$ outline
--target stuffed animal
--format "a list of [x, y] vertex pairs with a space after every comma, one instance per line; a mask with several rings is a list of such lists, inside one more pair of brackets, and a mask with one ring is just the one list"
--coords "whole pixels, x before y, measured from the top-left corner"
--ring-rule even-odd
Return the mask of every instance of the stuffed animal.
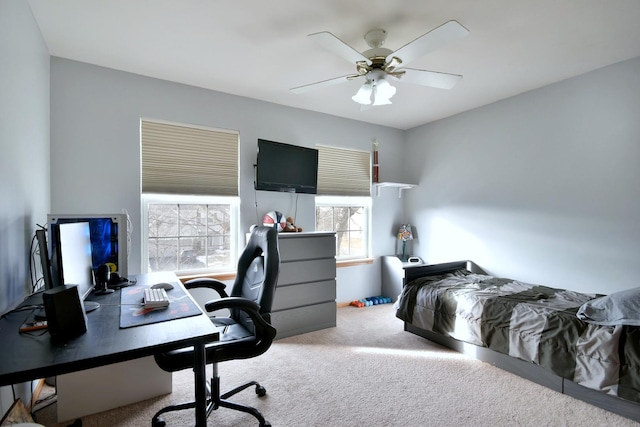
[[296, 227], [294, 223], [294, 218], [292, 217], [287, 217], [286, 220], [286, 225], [283, 229], [282, 231], [285, 232], [302, 232], [302, 228]]

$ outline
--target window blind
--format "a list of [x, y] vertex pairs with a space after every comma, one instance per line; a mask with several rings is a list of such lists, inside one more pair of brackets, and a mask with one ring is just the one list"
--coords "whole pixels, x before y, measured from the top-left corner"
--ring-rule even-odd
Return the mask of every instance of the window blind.
[[370, 153], [366, 151], [348, 149], [325, 146], [316, 146], [319, 152], [318, 163], [318, 195], [370, 196], [371, 188], [371, 173]]
[[237, 132], [208, 129], [199, 127], [146, 120], [141, 120], [141, 129], [142, 193], [238, 196], [238, 158], [239, 136]]

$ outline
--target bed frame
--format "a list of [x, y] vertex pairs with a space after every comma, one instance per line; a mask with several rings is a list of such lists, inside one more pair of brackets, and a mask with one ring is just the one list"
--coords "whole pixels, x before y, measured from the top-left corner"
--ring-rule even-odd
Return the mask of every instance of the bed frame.
[[[567, 379], [561, 377], [537, 365], [482, 347], [467, 343], [414, 326], [405, 322], [404, 330], [410, 332], [434, 342], [502, 369], [556, 391], [573, 397], [640, 423], [640, 403], [634, 402], [587, 388]], [[441, 264], [413, 266], [405, 267], [405, 284], [417, 278], [448, 273], [464, 268], [472, 272], [486, 274], [483, 270], [471, 261], [460, 261]]]

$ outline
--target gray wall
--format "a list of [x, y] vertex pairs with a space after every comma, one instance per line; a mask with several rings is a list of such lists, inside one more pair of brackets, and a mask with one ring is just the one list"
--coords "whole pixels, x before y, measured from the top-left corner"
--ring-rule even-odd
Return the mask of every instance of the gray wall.
[[470, 258], [492, 274], [582, 291], [607, 293], [640, 285], [637, 279], [637, 260], [640, 250], [640, 57], [414, 129], [406, 133], [410, 176], [420, 186], [407, 194], [405, 208], [419, 235], [413, 246], [429, 263]]
[[[12, 308], [32, 289], [29, 274], [29, 253], [31, 238], [36, 228], [36, 223], [44, 224], [49, 206], [49, 55], [26, 1], [18, 0], [1, 0], [0, 5], [0, 153], [0, 262], [0, 314]], [[0, 418], [13, 402], [10, 388], [1, 388], [0, 393]], [[24, 387], [17, 387], [18, 396], [25, 397]]]
[[[256, 160], [257, 139], [261, 138], [310, 147], [321, 144], [366, 150], [371, 150], [374, 137], [380, 141], [381, 167], [388, 180], [403, 180], [402, 149], [404, 135], [402, 131], [225, 94], [59, 58], [51, 58], [51, 209], [53, 213], [99, 213], [127, 211], [133, 223], [132, 245], [129, 262], [129, 272], [141, 272], [141, 233], [139, 120], [144, 117], [240, 131], [240, 152], [241, 240], [252, 224], [259, 222], [266, 211], [275, 210], [293, 216], [296, 209], [295, 196], [287, 193], [257, 192], [253, 190], [253, 166]], [[390, 231], [402, 221], [403, 203], [394, 196], [389, 194], [373, 199], [373, 256], [393, 253], [395, 241]], [[373, 265], [341, 268], [338, 277], [338, 302], [380, 294], [380, 265], [377, 259]], [[314, 196], [298, 195], [296, 223], [308, 232], [314, 230]]]

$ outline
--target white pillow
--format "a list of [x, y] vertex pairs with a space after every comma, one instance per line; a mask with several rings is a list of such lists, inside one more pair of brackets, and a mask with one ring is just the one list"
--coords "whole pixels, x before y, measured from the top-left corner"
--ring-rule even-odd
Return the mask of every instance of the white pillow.
[[625, 325], [640, 326], [640, 288], [635, 288], [627, 290], [620, 291], [607, 296], [596, 298], [587, 302], [581, 306], [576, 314], [579, 319], [589, 323], [608, 326], [613, 325]]

